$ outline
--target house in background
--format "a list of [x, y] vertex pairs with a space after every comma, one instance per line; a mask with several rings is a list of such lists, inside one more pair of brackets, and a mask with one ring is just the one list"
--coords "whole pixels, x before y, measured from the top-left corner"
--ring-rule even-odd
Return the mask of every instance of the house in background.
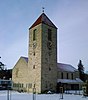
[[69, 64], [58, 63], [57, 66], [58, 70], [57, 75], [57, 90], [59, 93], [59, 89], [62, 85], [63, 86], [65, 90], [78, 90], [82, 88], [83, 81], [79, 78], [79, 71], [71, 65]]
[[12, 69], [1, 69], [0, 72], [0, 90], [7, 89], [9, 88], [10, 90], [12, 87], [12, 83], [11, 78], [12, 80]]

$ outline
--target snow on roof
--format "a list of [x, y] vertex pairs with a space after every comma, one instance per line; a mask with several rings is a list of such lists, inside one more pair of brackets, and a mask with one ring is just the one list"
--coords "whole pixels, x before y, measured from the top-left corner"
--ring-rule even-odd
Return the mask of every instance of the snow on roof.
[[59, 71], [63, 71], [72, 72], [79, 71], [71, 65], [69, 64], [57, 63], [57, 67]]
[[[57, 63], [57, 67], [59, 71], [63, 71], [72, 72], [79, 71], [71, 65], [69, 64]], [[21, 56], [21, 58], [25, 59], [25, 60], [28, 64], [28, 57], [25, 57]]]
[[22, 56], [21, 58], [25, 59], [25, 60], [28, 64], [28, 57], [24, 57]]
[[58, 82], [65, 83], [75, 84], [78, 83], [83, 83], [83, 81], [81, 79], [77, 78], [75, 80], [67, 79], [58, 79], [57, 82], [60, 83]]

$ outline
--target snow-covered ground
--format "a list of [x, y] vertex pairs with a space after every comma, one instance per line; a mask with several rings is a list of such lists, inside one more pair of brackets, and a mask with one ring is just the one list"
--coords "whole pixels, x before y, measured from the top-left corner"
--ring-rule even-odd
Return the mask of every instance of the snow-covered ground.
[[[9, 99], [7, 94], [9, 93], [6, 91], [0, 91], [0, 100], [33, 100], [33, 94], [23, 93], [14, 92], [14, 91], [9, 92], [10, 96], [9, 94]], [[34, 95], [35, 100], [61, 100], [61, 96], [60, 94], [38, 94]], [[88, 100], [88, 97], [83, 97], [83, 95], [79, 95], [69, 94], [63, 94], [63, 99], [62, 100]]]

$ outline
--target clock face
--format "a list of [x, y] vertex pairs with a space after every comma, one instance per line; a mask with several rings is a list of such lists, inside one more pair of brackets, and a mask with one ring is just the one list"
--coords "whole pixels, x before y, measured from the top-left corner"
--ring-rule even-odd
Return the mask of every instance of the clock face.
[[48, 41], [47, 45], [50, 50], [52, 46], [52, 42], [50, 41]]
[[33, 44], [33, 49], [35, 49], [37, 45], [37, 43], [35, 41]]

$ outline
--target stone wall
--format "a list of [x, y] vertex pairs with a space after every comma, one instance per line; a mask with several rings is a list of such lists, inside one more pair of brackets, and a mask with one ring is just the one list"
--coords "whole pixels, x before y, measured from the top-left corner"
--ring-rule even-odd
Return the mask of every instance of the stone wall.
[[[28, 53], [29, 57], [28, 66], [29, 73], [28, 71], [29, 79], [29, 83], [33, 84], [32, 85], [32, 89], [31, 87], [30, 92], [33, 92], [34, 85], [36, 89], [36, 92], [41, 93], [41, 33], [42, 35], [41, 30], [41, 24], [38, 25], [33, 28], [29, 30], [29, 48]], [[36, 28], [36, 39], [37, 40], [33, 41], [33, 32]], [[34, 48], [34, 43], [36, 45]]]
[[[12, 71], [12, 77], [13, 85], [13, 89], [16, 89], [17, 90], [21, 88], [22, 89], [25, 89], [26, 91], [26, 84], [28, 84], [28, 65], [26, 61], [24, 60], [26, 59], [20, 58], [14, 67]], [[21, 87], [21, 86], [22, 86], [23, 87]]]
[[[42, 39], [42, 73], [41, 71], [42, 77], [42, 91], [51, 90], [56, 91], [57, 77], [57, 29], [54, 28], [44, 24], [42, 26], [42, 36], [43, 34]], [[48, 44], [49, 40], [48, 42], [48, 29], [51, 29], [52, 33], [52, 42], [51, 40], [52, 44], [51, 49], [49, 49]]]
[[[49, 25], [42, 24], [40, 24], [38, 25], [33, 28], [29, 30], [29, 51], [28, 49], [29, 53], [28, 51], [29, 55], [28, 53], [29, 57], [29, 61], [28, 64], [29, 72], [28, 72], [30, 77], [29, 78], [29, 83], [32, 83], [32, 90], [31, 88], [30, 92], [33, 92], [34, 85], [36, 89], [36, 92], [40, 93], [46, 90], [53, 89], [51, 90], [56, 90], [57, 74], [57, 65], [56, 67], [57, 63], [57, 30], [54, 28], [47, 26]], [[52, 31], [52, 50], [49, 50], [47, 46], [48, 46], [47, 33], [48, 35], [47, 31], [49, 27]], [[33, 32], [36, 28], [36, 39], [37, 40], [33, 41]], [[36, 46], [34, 49], [33, 45], [35, 42]], [[35, 55], [34, 53], [35, 51]]]

